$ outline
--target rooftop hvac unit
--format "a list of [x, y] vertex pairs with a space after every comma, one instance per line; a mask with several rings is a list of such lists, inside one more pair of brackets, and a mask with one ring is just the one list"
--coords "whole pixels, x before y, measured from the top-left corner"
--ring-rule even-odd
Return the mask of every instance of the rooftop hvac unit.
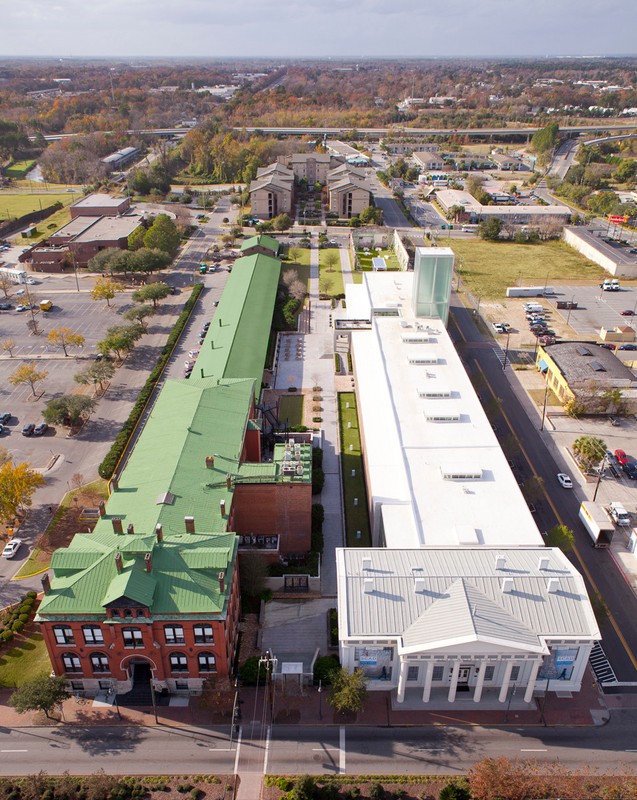
[[472, 467], [464, 467], [460, 466], [452, 467], [440, 467], [443, 480], [481, 480], [483, 476], [483, 472], [482, 468]]
[[430, 343], [430, 338], [427, 334], [418, 332], [411, 333], [405, 333], [401, 335], [402, 342], [407, 344], [426, 343]]
[[408, 362], [411, 364], [432, 365], [438, 363], [438, 358], [436, 354], [430, 353], [425, 353], [417, 355], [408, 355]]
[[461, 417], [460, 412], [446, 411], [439, 410], [437, 411], [425, 411], [424, 414], [426, 421], [431, 422], [455, 422], [460, 421]]
[[419, 397], [425, 399], [448, 398], [452, 397], [452, 390], [445, 386], [428, 386], [426, 387], [418, 387], [417, 392]]

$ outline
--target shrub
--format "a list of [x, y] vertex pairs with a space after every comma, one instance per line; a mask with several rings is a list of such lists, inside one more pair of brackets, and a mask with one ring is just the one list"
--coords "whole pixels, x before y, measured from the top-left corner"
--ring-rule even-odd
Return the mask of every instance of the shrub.
[[176, 786], [176, 790], [180, 793], [184, 794], [190, 792], [194, 789], [193, 785], [190, 783], [181, 783]]
[[471, 792], [466, 784], [451, 783], [442, 788], [439, 794], [439, 800], [471, 800]]
[[25, 597], [28, 598], [36, 599], [37, 598], [37, 594], [35, 591], [31, 590], [26, 593]]
[[14, 637], [14, 633], [10, 630], [4, 630], [0, 635], [0, 640], [3, 642], [11, 642]]
[[[312, 419], [313, 422], [318, 423], [322, 422], [322, 417], [318, 416], [314, 417]], [[316, 490], [318, 491], [313, 491], [313, 493], [320, 493], [320, 490]]]
[[201, 798], [205, 796], [205, 794], [201, 789], [197, 788], [193, 788], [190, 792], [190, 796], [191, 800], [201, 800]]
[[239, 675], [243, 686], [248, 686], [265, 685], [266, 671], [260, 668], [259, 659], [256, 655], [247, 659], [239, 669]]
[[293, 788], [294, 784], [292, 780], [283, 777], [279, 777], [276, 781], [275, 785], [282, 791], [287, 792]]
[[320, 680], [325, 685], [331, 684], [331, 674], [340, 667], [340, 662], [338, 656], [334, 654], [326, 656], [321, 656], [316, 659], [314, 666], [314, 671], [313, 676], [315, 684]]
[[23, 613], [24, 614], [20, 614], [18, 620], [19, 621], [26, 624], [27, 621], [28, 623], [29, 618], [29, 614]]
[[11, 628], [13, 632], [18, 633], [22, 631], [24, 627], [24, 622], [18, 620], [12, 623]]
[[[322, 467], [313, 467], [312, 472], [312, 494], [320, 494], [324, 486], [325, 480], [325, 475]], [[322, 418], [318, 417], [313, 417], [313, 422], [320, 422]]]
[[385, 800], [386, 796], [385, 790], [382, 784], [378, 783], [375, 783], [370, 786], [370, 800]]

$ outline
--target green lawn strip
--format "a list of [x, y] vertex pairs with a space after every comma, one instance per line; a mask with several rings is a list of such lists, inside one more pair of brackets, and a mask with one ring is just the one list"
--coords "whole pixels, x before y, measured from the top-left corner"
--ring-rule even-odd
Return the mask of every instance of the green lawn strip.
[[55, 212], [43, 221], [37, 223], [37, 235], [24, 240], [20, 235], [14, 237], [14, 243], [23, 245], [36, 243], [50, 236], [56, 231], [71, 221], [71, 216], [69, 208], [67, 207]]
[[14, 218], [18, 218], [24, 215], [50, 206], [58, 202], [67, 205], [81, 197], [81, 193], [41, 194], [30, 193], [20, 194], [11, 194], [7, 192], [0, 192], [0, 219]]
[[15, 162], [9, 167], [5, 168], [5, 174], [7, 178], [16, 179], [21, 179], [33, 168], [36, 163], [36, 160], [24, 160]]
[[47, 570], [50, 564], [50, 559], [42, 561], [37, 559], [42, 550], [36, 546], [32, 551], [28, 558], [21, 567], [18, 572], [14, 575], [13, 580], [31, 577]]
[[304, 399], [303, 395], [286, 395], [280, 397], [278, 408], [278, 417], [282, 425], [286, 423], [288, 427], [300, 426], [303, 422], [303, 411]]
[[[338, 396], [339, 424], [341, 441], [341, 462], [346, 534], [346, 546], [354, 546], [367, 547], [371, 546], [371, 535], [368, 512], [359, 426], [355, 394], [351, 392], [340, 392]], [[354, 505], [355, 497], [359, 501]], [[356, 535], [360, 530], [360, 538]]]
[[384, 249], [379, 252], [375, 251], [368, 253], [361, 251], [358, 252], [358, 259], [359, 269], [363, 271], [372, 271], [372, 259], [378, 257], [384, 257], [388, 271], [400, 270], [401, 268], [395, 253], [389, 249]]
[[37, 632], [32, 632], [22, 641], [0, 652], [0, 686], [7, 687], [17, 687], [30, 680], [42, 674], [49, 674], [51, 670], [51, 664], [42, 635]]
[[587, 259], [563, 242], [557, 240], [525, 245], [506, 242], [491, 242], [480, 240], [440, 239], [439, 246], [450, 246], [456, 255], [456, 269], [460, 268], [460, 274], [465, 285], [473, 294], [485, 299], [500, 299], [506, 295], [506, 287], [520, 285], [552, 285], [569, 281], [597, 281], [602, 275], [608, 276], [603, 269]]
[[[340, 252], [334, 249], [326, 248], [319, 251], [319, 293], [334, 296], [344, 294], [344, 287], [340, 256]], [[329, 271], [327, 260], [330, 257], [336, 257], [335, 267], [330, 268], [334, 271]], [[330, 252], [333, 256], [327, 256]]]

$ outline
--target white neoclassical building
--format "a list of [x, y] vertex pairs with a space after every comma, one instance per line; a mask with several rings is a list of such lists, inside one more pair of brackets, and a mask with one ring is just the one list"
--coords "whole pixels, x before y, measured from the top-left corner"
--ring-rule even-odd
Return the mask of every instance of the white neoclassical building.
[[340, 662], [349, 669], [362, 668], [371, 690], [396, 689], [396, 701], [401, 704], [409, 691], [425, 704], [440, 700], [451, 702], [469, 697], [480, 704], [486, 689], [502, 703], [509, 701], [514, 688], [525, 703], [532, 703], [534, 693], [550, 691], [571, 692], [579, 691], [592, 646], [601, 638], [581, 576], [559, 549], [527, 546], [515, 548], [425, 548], [421, 549], [347, 548], [337, 550]]

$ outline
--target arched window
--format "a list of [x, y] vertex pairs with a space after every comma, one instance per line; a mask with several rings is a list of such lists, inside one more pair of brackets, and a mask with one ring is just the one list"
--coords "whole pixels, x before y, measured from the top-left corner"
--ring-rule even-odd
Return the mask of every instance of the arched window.
[[74, 653], [62, 653], [62, 662], [66, 673], [81, 673], [82, 669], [81, 662], [78, 656]]
[[92, 653], [90, 657], [92, 669], [94, 673], [106, 673], [110, 672], [108, 658], [105, 654], [101, 653]]
[[202, 652], [198, 654], [198, 663], [200, 672], [216, 672], [216, 659], [213, 653], [207, 652]]

